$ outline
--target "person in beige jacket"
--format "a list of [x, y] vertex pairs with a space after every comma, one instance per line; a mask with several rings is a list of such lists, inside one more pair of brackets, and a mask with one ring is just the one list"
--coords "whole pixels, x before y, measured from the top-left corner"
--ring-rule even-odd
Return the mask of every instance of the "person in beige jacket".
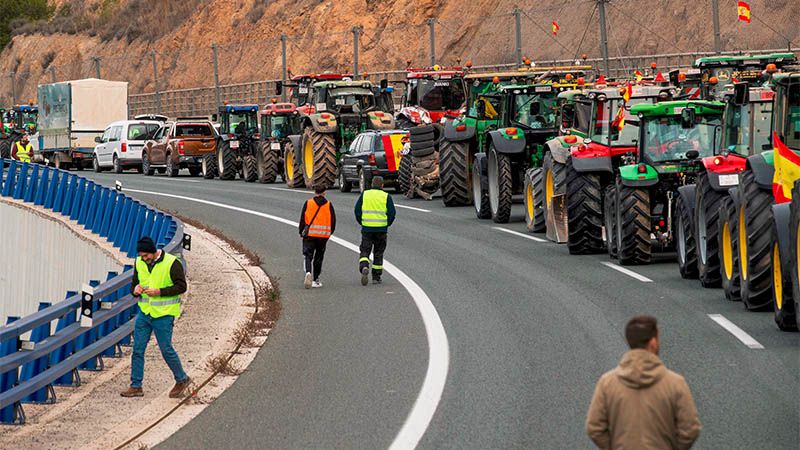
[[586, 424], [587, 433], [598, 448], [605, 450], [623, 450], [690, 449], [702, 430], [697, 411], [688, 385], [682, 376], [666, 368], [658, 356], [659, 348], [659, 338], [656, 318], [649, 316], [635, 316], [626, 325], [625, 336], [631, 350], [625, 353], [617, 368], [604, 374], [598, 382], [589, 409]]

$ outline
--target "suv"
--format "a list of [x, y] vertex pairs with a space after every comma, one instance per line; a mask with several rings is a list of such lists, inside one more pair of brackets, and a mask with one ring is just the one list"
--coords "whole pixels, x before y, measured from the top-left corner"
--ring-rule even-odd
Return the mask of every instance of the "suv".
[[387, 186], [396, 185], [401, 157], [403, 137], [408, 136], [408, 131], [398, 130], [381, 131], [375, 130], [368, 130], [358, 135], [347, 149], [343, 152], [339, 164], [338, 179], [341, 192], [350, 192], [353, 182], [358, 182], [361, 193], [370, 187], [372, 178], [377, 175], [383, 177]]
[[206, 119], [179, 119], [175, 122], [167, 122], [146, 142], [142, 154], [142, 164], [145, 175], [152, 175], [157, 168], [161, 174], [165, 170], [169, 176], [174, 177], [178, 175], [180, 169], [187, 168], [192, 176], [197, 176], [201, 174], [201, 164], [205, 155], [214, 154], [216, 150], [216, 142], [217, 134], [211, 122]]
[[103, 135], [95, 138], [96, 144], [92, 161], [95, 172], [99, 172], [113, 167], [114, 173], [120, 173], [127, 168], [136, 168], [141, 174], [142, 168], [141, 162], [142, 149], [147, 141], [161, 126], [160, 122], [149, 120], [138, 120], [134, 121], [120, 121], [112, 123], [104, 130]]

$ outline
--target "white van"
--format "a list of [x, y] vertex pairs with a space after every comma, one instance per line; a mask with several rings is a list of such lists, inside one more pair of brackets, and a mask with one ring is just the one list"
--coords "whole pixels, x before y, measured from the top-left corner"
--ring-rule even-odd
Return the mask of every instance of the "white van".
[[159, 121], [149, 120], [125, 120], [111, 123], [104, 131], [102, 136], [95, 139], [96, 145], [94, 150], [93, 161], [93, 167], [96, 172], [111, 169], [120, 174], [124, 169], [135, 168], [141, 173], [142, 169], [141, 160], [142, 149], [145, 143], [162, 125]]

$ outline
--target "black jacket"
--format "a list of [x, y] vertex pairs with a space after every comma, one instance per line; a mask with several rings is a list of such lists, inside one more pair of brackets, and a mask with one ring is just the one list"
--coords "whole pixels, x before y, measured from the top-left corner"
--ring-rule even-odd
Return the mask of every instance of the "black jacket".
[[[318, 206], [323, 206], [326, 202], [330, 203], [331, 223], [331, 235], [335, 231], [336, 223], [336, 217], [334, 209], [333, 204], [328, 201], [325, 197], [321, 196], [316, 196], [312, 198]], [[298, 229], [299, 233], [302, 235], [303, 230], [308, 224], [305, 223], [305, 216], [307, 208], [307, 202], [304, 202], [301, 212]]]

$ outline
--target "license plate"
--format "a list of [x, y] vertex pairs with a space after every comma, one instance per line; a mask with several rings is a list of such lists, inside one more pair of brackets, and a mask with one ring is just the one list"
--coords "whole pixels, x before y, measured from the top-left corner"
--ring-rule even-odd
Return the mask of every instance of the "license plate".
[[720, 175], [719, 178], [720, 186], [733, 186], [738, 185], [738, 175], [736, 174], [723, 174], [725, 175]]
[[345, 105], [346, 103], [346, 99], [344, 98], [336, 98], [335, 100], [335, 104], [338, 105]]
[[274, 150], [280, 150], [281, 148], [280, 143], [276, 142], [272, 142], [274, 143], [271, 143], [270, 148]]
[[238, 149], [239, 147], [239, 142], [237, 141], [230, 141], [230, 148], [233, 149]]
[[298, 90], [299, 94], [308, 94], [309, 90], [308, 87], [299, 87]]

